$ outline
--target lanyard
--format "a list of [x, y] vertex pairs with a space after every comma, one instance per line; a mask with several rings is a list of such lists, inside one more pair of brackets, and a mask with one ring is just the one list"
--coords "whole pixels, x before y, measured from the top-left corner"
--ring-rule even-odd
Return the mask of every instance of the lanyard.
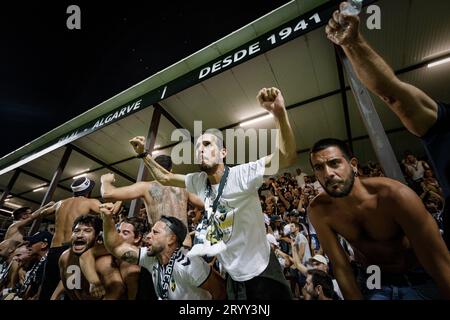
[[169, 288], [170, 284], [170, 280], [172, 276], [173, 271], [175, 262], [179, 249], [178, 249], [173, 252], [168, 264], [165, 269], [165, 272], [163, 272], [164, 268], [158, 261], [158, 294], [161, 300], [167, 300], [168, 296]]
[[[229, 171], [230, 170], [228, 166], [225, 166], [224, 174], [221, 178], [219, 186], [218, 193], [213, 203], [212, 212], [214, 214], [218, 206], [219, 200], [222, 195], [224, 187], [225, 187], [228, 177]], [[212, 194], [212, 188], [210, 183], [208, 179], [207, 180], [207, 193], [208, 199]]]

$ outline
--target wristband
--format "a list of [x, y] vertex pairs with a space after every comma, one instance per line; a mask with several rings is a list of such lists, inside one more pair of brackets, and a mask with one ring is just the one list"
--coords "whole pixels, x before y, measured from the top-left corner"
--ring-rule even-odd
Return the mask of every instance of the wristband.
[[149, 154], [148, 151], [144, 151], [144, 152], [137, 155], [136, 158], [141, 158], [141, 159], [145, 157]]

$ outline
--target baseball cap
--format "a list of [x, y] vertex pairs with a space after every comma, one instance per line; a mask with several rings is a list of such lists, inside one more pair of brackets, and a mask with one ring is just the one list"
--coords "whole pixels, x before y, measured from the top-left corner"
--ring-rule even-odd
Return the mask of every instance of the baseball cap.
[[322, 255], [317, 254], [315, 255], [311, 258], [310, 257], [309, 261], [311, 264], [314, 260], [315, 261], [322, 263], [326, 265], [328, 265], [328, 262], [326, 258]]
[[280, 221], [280, 222], [282, 221], [281, 217], [277, 215], [272, 215], [274, 216], [271, 216], [270, 220], [273, 222]]
[[29, 237], [24, 237], [24, 240], [27, 241], [32, 245], [38, 242], [45, 242], [49, 244], [51, 243], [53, 236], [51, 233], [45, 230], [44, 231], [40, 231]]

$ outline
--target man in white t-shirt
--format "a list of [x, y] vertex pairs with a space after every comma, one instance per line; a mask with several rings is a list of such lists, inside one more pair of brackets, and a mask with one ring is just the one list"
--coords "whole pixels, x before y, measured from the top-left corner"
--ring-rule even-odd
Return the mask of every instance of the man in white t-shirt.
[[152, 275], [155, 291], [159, 299], [180, 300], [198, 300], [225, 299], [225, 286], [223, 281], [217, 273], [200, 257], [186, 257], [187, 251], [181, 246], [186, 236], [186, 226], [178, 219], [174, 217], [162, 216], [160, 220], [155, 223], [150, 234], [150, 247], [137, 247], [127, 242], [116, 232], [112, 215], [112, 204], [101, 204], [100, 209], [103, 221], [104, 243], [108, 251], [116, 257], [129, 263], [138, 264], [148, 269]]
[[294, 222], [290, 224], [291, 230], [291, 236], [294, 240], [294, 245], [293, 250], [297, 250], [296, 251], [301, 262], [304, 264], [311, 258], [311, 252], [308, 240], [305, 236], [301, 231], [303, 231], [303, 229], [298, 222]]
[[305, 185], [305, 178], [307, 175], [299, 168], [296, 169], [297, 175], [295, 178], [297, 182], [298, 187], [303, 188]]
[[[264, 219], [257, 191], [262, 184], [264, 175], [273, 175], [281, 168], [290, 167], [296, 160], [296, 145], [281, 92], [277, 88], [263, 89], [259, 93], [257, 97], [261, 107], [273, 114], [275, 122], [279, 131], [276, 152], [257, 161], [229, 168], [225, 166], [223, 161], [227, 154], [221, 135], [207, 132], [198, 138], [195, 145], [195, 156], [200, 166], [201, 172], [184, 175], [173, 174], [160, 167], [144, 150], [145, 137], [136, 137], [130, 141], [139, 157], [143, 158], [144, 162], [154, 178], [164, 185], [184, 187], [204, 200], [207, 214], [197, 230], [195, 245], [189, 255], [206, 254], [211, 256], [215, 255], [228, 274], [227, 291], [229, 299], [274, 299], [291, 298], [291, 294], [274, 254], [272, 254], [265, 235]], [[218, 189], [222, 180], [223, 190]]]

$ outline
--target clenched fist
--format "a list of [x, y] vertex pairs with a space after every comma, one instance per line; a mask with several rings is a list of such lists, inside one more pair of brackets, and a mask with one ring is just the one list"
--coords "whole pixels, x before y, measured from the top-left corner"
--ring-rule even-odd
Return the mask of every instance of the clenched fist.
[[274, 87], [270, 88], [264, 88], [260, 90], [257, 96], [257, 99], [262, 107], [271, 113], [276, 117], [284, 112], [285, 112], [285, 102], [280, 90]]
[[327, 36], [331, 41], [337, 45], [341, 46], [345, 46], [350, 44], [357, 40], [359, 33], [358, 29], [359, 27], [359, 17], [357, 16], [343, 14], [342, 11], [348, 3], [342, 2], [340, 5], [340, 10], [336, 10], [333, 14], [327, 25], [325, 30]]
[[102, 175], [100, 180], [101, 180], [102, 185], [104, 183], [114, 183], [115, 181], [115, 175], [112, 173], [108, 173], [103, 175]]
[[130, 143], [133, 147], [134, 151], [138, 154], [142, 154], [145, 150], [145, 146], [146, 138], [142, 136], [138, 136], [128, 141], [130, 142]]

